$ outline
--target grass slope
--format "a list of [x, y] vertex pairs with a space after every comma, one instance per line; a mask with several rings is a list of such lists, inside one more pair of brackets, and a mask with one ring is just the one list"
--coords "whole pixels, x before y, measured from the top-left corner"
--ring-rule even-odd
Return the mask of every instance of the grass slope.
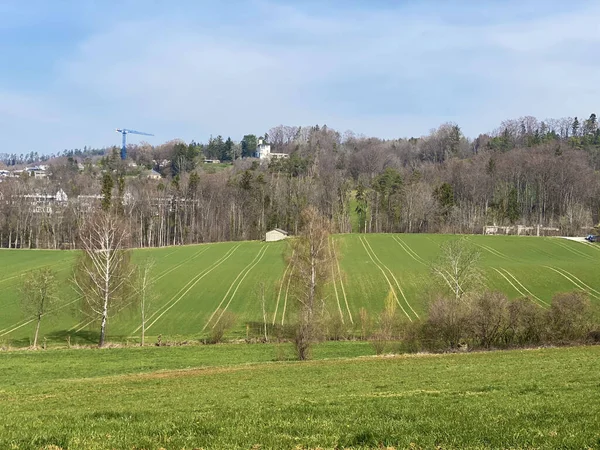
[[[207, 334], [219, 319], [218, 308], [237, 313], [239, 325], [234, 335], [245, 336], [245, 322], [262, 322], [262, 309], [259, 291], [261, 283], [265, 288], [266, 311], [270, 322], [288, 324], [293, 308], [287, 296], [287, 287], [294, 274], [285, 261], [286, 243], [231, 242], [225, 243], [155, 249], [142, 249], [134, 251], [134, 260], [140, 262], [149, 257], [156, 261], [154, 271], [156, 299], [148, 325], [148, 337], [164, 336], [199, 337]], [[372, 314], [380, 312], [390, 290], [397, 301], [399, 312], [409, 320], [415, 320], [426, 313], [426, 294], [432, 285], [429, 264], [438, 257], [440, 244], [456, 236], [413, 234], [334, 235], [331, 239], [337, 263], [334, 269], [334, 282], [329, 287], [328, 301], [330, 313], [339, 315], [349, 327], [357, 325], [359, 308], [364, 307]], [[469, 240], [482, 252], [481, 264], [489, 288], [504, 292], [511, 298], [527, 296], [542, 307], [547, 307], [555, 293], [578, 289], [587, 291], [595, 302], [600, 301], [600, 279], [597, 275], [600, 247], [555, 238], [484, 236], [469, 236]], [[73, 314], [77, 309], [77, 296], [68, 282], [75, 253], [55, 251], [0, 250], [0, 263], [4, 269], [0, 275], [0, 341], [9, 341], [15, 345], [28, 345], [34, 325], [30, 318], [21, 316], [18, 299], [19, 275], [24, 271], [50, 264], [58, 270], [61, 281], [61, 293], [58, 312], [42, 322], [41, 334], [51, 341], [62, 342], [69, 335], [74, 341], [93, 342], [97, 337], [98, 326]], [[109, 337], [123, 340], [138, 336], [140, 323], [136, 311], [128, 309], [109, 320]]]
[[383, 446], [438, 448], [597, 448], [600, 444], [600, 404], [597, 400], [600, 347], [588, 347], [483, 353], [381, 358], [359, 356], [369, 354], [369, 347], [361, 343], [340, 342], [317, 345], [314, 362], [273, 362], [276, 349], [273, 345], [231, 345], [167, 348], [139, 348], [100, 350], [57, 350], [45, 352], [15, 352], [0, 354], [0, 405], [4, 414], [0, 426], [0, 448], [30, 449], [53, 445], [73, 449], [130, 448], [373, 448]]

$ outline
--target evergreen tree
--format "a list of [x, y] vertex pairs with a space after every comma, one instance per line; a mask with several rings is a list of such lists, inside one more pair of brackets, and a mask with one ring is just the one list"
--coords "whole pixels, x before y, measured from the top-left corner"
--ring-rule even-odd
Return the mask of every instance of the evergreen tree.
[[114, 186], [114, 182], [112, 177], [110, 173], [105, 173], [103, 177], [102, 188], [101, 192], [102, 198], [101, 206], [103, 211], [109, 211], [111, 207], [112, 199], [112, 191]]
[[506, 216], [512, 225], [520, 218], [520, 211], [518, 199], [518, 193], [516, 189], [512, 188], [509, 193], [507, 203]]
[[579, 134], [579, 129], [580, 125], [577, 117], [575, 117], [572, 124], [572, 135], [574, 136], [578, 136]]
[[252, 135], [245, 135], [241, 141], [242, 151], [242, 157], [251, 157], [255, 154], [257, 146], [257, 139], [255, 135], [251, 134]]

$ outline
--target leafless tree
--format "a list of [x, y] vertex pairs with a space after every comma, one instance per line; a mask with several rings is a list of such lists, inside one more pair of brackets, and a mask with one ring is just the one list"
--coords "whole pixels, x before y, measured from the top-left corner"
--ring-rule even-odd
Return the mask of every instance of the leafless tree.
[[100, 321], [100, 327], [99, 348], [105, 344], [107, 324], [110, 318], [120, 310], [125, 304], [131, 291], [131, 282], [135, 273], [135, 268], [130, 260], [130, 251], [128, 250], [129, 234], [126, 223], [122, 219], [110, 212], [99, 211], [92, 215], [82, 224], [80, 234], [80, 243], [82, 251], [77, 263], [73, 279], [75, 287], [83, 298], [82, 311], [93, 319]]
[[438, 279], [442, 287], [450, 292], [453, 297], [458, 301], [467, 293], [478, 288], [482, 280], [482, 276], [478, 264], [480, 257], [480, 252], [464, 238], [451, 240], [441, 245], [441, 254], [438, 262], [432, 265], [432, 272]]
[[139, 305], [141, 324], [141, 341], [140, 345], [144, 347], [145, 341], [145, 337], [146, 323], [153, 305], [156, 295], [154, 292], [154, 281], [152, 277], [152, 273], [155, 263], [153, 259], [148, 258], [142, 265], [138, 266], [135, 291]]
[[37, 344], [41, 320], [43, 316], [47, 314], [56, 300], [57, 283], [55, 272], [49, 267], [39, 269], [29, 272], [23, 276], [21, 288], [20, 287], [22, 309], [25, 314], [34, 316], [36, 325], [33, 343], [33, 349], [37, 348]]
[[319, 322], [325, 309], [325, 297], [324, 290], [326, 283], [330, 280], [332, 272], [331, 268], [332, 260], [328, 245], [330, 222], [325, 218], [313, 207], [308, 207], [301, 214], [301, 230], [299, 235], [290, 242], [293, 252], [291, 260], [295, 276], [292, 285], [292, 292], [298, 306], [295, 343], [298, 359], [303, 360], [310, 358], [310, 348], [318, 333]]

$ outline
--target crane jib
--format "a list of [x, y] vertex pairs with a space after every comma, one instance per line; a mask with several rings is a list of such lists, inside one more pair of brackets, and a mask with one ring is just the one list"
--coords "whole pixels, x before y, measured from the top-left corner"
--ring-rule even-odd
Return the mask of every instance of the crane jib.
[[149, 136], [154, 136], [153, 134], [127, 129], [116, 129], [116, 132], [118, 132], [122, 134], [122, 140], [121, 159], [124, 160], [126, 159], [126, 135], [129, 134], [135, 134]]

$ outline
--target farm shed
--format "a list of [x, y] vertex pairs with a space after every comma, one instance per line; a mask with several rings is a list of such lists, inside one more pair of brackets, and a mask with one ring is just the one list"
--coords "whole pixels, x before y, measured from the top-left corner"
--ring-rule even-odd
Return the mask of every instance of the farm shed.
[[266, 233], [265, 241], [270, 242], [279, 241], [287, 238], [288, 234], [287, 232], [278, 228], [276, 228]]

